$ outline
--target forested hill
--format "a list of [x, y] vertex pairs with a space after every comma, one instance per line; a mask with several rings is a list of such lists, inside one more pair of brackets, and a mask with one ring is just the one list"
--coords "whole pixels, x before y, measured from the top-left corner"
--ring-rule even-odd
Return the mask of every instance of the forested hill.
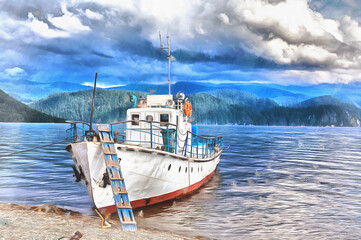
[[193, 111], [192, 118], [195, 123], [212, 124], [229, 124], [229, 123], [242, 125], [245, 124], [262, 125], [266, 124], [264, 117], [254, 109], [241, 103], [228, 102], [228, 101], [221, 99], [205, 93], [199, 93], [186, 96], [192, 104]]
[[[193, 106], [193, 114], [192, 119], [194, 123], [201, 124], [241, 124], [264, 125], [307, 126], [360, 126], [361, 118], [361, 110], [355, 106], [331, 97], [324, 97], [307, 100], [294, 107], [280, 107], [272, 100], [265, 98], [258, 98], [256, 95], [241, 91], [225, 89], [221, 89], [207, 93], [200, 93], [187, 95]], [[89, 121], [91, 109], [92, 90], [69, 93], [56, 94], [31, 104], [31, 107], [43, 112], [70, 120]], [[145, 93], [122, 90], [102, 90], [96, 92], [94, 116], [94, 122], [110, 123], [111, 122], [125, 120], [126, 116], [126, 110], [133, 106], [129, 101], [129, 96], [134, 93], [136, 96], [145, 95]]]
[[64, 119], [51, 116], [33, 109], [26, 105], [16, 100], [0, 89], [0, 122], [64, 122]]
[[207, 92], [207, 93], [216, 97], [224, 100], [228, 103], [233, 104], [241, 104], [250, 107], [256, 111], [258, 112], [280, 106], [276, 103], [276, 102], [268, 98], [261, 98], [254, 94], [246, 91], [242, 91], [238, 90], [223, 88], [225, 89], [220, 89], [212, 91]]
[[[68, 120], [81, 121], [89, 122], [90, 120], [93, 90], [87, 90], [85, 91], [66, 93], [53, 94], [46, 98], [30, 104], [31, 107], [35, 109], [55, 116], [64, 118]], [[137, 96], [147, 96], [143, 93], [124, 90], [108, 90], [98, 89], [96, 92], [94, 108], [94, 122], [99, 123], [107, 123], [124, 120], [126, 117], [126, 110], [134, 105], [129, 102], [130, 96], [133, 94]]]
[[[237, 124], [264, 124], [264, 117], [251, 108], [241, 104], [233, 104], [221, 99], [215, 97], [208, 94], [200, 93], [201, 94], [187, 95], [193, 104], [193, 114], [192, 118], [196, 123], [217, 124], [226, 124], [231, 122]], [[70, 120], [85, 121], [89, 123], [91, 111], [92, 91], [77, 91], [79, 92], [55, 94], [31, 104], [30, 106], [37, 110], [45, 112], [49, 114]], [[108, 123], [118, 121], [125, 120], [126, 116], [126, 112], [133, 104], [128, 100], [131, 94], [138, 96], [146, 96], [145, 93], [122, 90], [105, 90], [101, 89], [96, 91], [94, 114], [94, 122], [99, 123]]]
[[296, 108], [286, 107], [278, 107], [271, 109], [263, 111], [261, 115], [265, 116], [267, 125], [280, 126], [338, 126], [357, 127], [361, 127], [361, 110], [358, 108], [351, 108], [332, 105], [321, 105], [317, 106], [301, 107]]

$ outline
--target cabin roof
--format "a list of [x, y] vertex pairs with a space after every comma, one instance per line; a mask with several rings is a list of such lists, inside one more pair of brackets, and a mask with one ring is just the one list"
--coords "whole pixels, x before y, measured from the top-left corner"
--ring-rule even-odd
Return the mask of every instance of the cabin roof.
[[177, 109], [172, 108], [156, 107], [149, 107], [145, 108], [131, 108], [127, 110], [128, 113], [132, 113], [149, 112], [156, 112], [163, 113], [168, 112], [179, 112], [179, 110]]
[[147, 106], [153, 107], [160, 106], [166, 106], [168, 102], [169, 101], [173, 101], [173, 96], [171, 95], [147, 95]]

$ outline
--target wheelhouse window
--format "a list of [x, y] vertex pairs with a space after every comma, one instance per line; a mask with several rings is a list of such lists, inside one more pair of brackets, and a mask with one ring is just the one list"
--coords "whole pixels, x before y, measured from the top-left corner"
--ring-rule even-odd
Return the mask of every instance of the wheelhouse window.
[[139, 125], [139, 114], [132, 114], [132, 125]]
[[160, 125], [163, 126], [167, 125], [168, 122], [169, 124], [169, 114], [160, 114]]

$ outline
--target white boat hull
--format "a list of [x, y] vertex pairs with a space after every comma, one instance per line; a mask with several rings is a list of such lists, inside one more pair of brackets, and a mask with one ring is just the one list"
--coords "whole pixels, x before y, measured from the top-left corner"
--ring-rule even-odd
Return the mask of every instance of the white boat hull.
[[[120, 161], [121, 168], [132, 207], [136, 208], [154, 204], [182, 196], [195, 190], [201, 186], [212, 177], [220, 158], [221, 151], [216, 154], [211, 158], [205, 159], [186, 158], [178, 155], [159, 150], [143, 148], [143, 147], [120, 144], [115, 144], [117, 151], [118, 160]], [[70, 144], [71, 148], [70, 151], [77, 168], [82, 170], [88, 191], [96, 207], [104, 213], [116, 211], [114, 199], [111, 187], [109, 184], [104, 187], [104, 179], [103, 177], [106, 172], [106, 167], [102, 150], [99, 142], [78, 142]]]

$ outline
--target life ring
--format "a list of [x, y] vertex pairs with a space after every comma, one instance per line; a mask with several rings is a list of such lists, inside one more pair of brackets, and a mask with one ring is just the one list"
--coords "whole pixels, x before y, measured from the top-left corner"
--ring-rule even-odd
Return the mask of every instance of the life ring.
[[146, 108], [147, 106], [146, 102], [144, 100], [140, 100], [138, 106], [138, 108]]
[[186, 116], [191, 117], [192, 113], [192, 104], [188, 101], [187, 100], [184, 104], [184, 112]]

